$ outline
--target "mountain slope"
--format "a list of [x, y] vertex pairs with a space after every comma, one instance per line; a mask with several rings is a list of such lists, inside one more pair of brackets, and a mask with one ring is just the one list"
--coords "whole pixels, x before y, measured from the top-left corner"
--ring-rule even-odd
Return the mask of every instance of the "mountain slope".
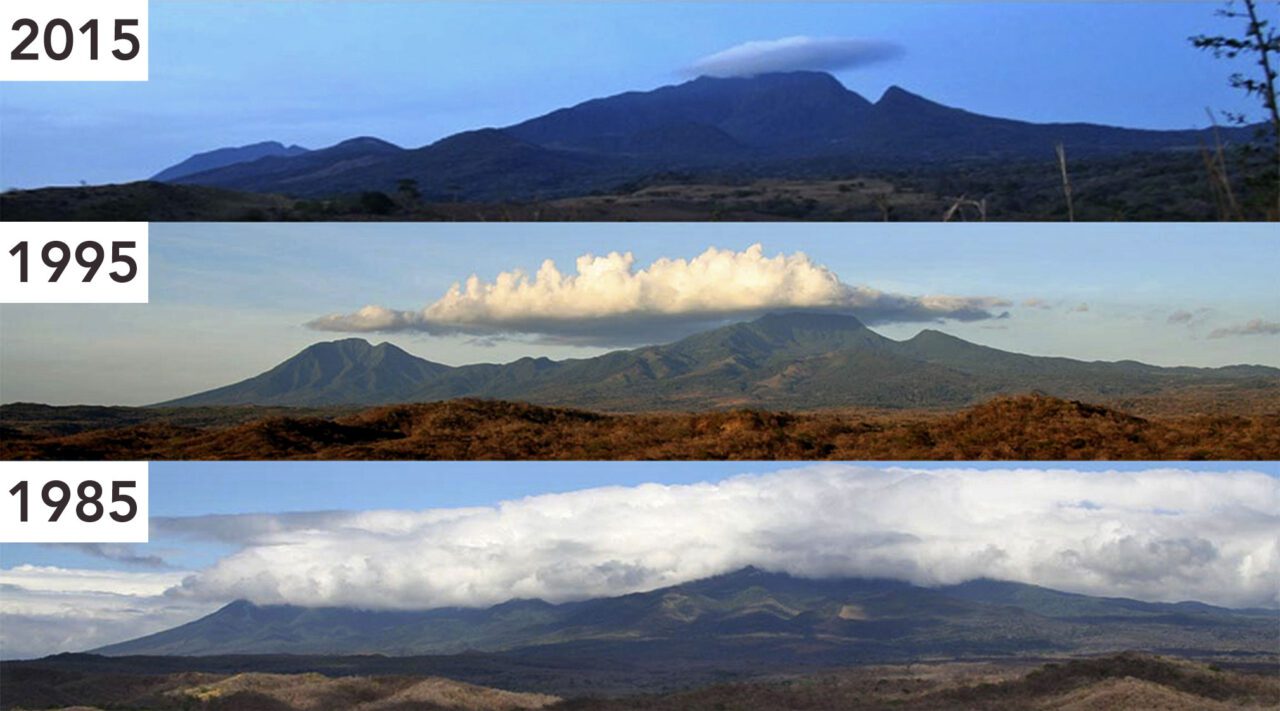
[[397, 398], [398, 394], [412, 389], [422, 382], [436, 377], [450, 368], [411, 355], [388, 342], [374, 346], [360, 338], [314, 344], [274, 368], [254, 378], [184, 399], [185, 405], [220, 404], [245, 405], [289, 404], [293, 406], [341, 402], [360, 402], [370, 399]]
[[152, 176], [151, 181], [172, 182], [187, 176], [236, 164], [250, 162], [266, 157], [290, 157], [306, 154], [308, 150], [296, 145], [286, 146], [276, 141], [268, 141], [243, 146], [218, 149], [194, 155], [177, 164], [169, 167]]
[[[706, 134], [723, 138], [697, 148], [700, 156], [718, 155], [727, 147], [749, 152], [736, 157], [748, 157], [751, 151], [779, 153], [783, 151], [822, 152], [831, 141], [840, 139], [864, 120], [873, 106], [867, 100], [842, 86], [835, 78], [825, 73], [798, 72], [746, 78], [699, 78], [680, 85], [663, 87], [649, 92], [630, 92], [587, 102], [512, 126], [503, 130], [522, 139], [550, 147], [594, 152], [625, 153], [630, 137], [662, 132], [674, 126], [700, 126]], [[639, 157], [669, 156], [664, 150], [651, 151]]]
[[541, 147], [520, 140], [494, 128], [460, 133], [418, 149], [403, 149], [373, 138], [354, 139], [295, 158], [270, 158], [181, 177], [177, 182], [210, 186], [237, 186], [236, 190], [279, 193], [303, 197], [321, 197], [375, 190], [394, 193], [401, 180], [414, 180], [423, 200], [447, 202], [459, 199], [501, 200], [514, 195], [529, 197], [558, 196], [584, 192], [597, 183], [631, 174], [614, 159]]
[[240, 600], [192, 623], [95, 651], [107, 655], [301, 654], [439, 654], [527, 650], [539, 654], [605, 654], [619, 658], [667, 653], [711, 660], [730, 647], [746, 657], [795, 657], [888, 659], [927, 654], [947, 655], [1076, 652], [1135, 647], [1179, 647], [1183, 649], [1256, 651], [1268, 649], [1277, 615], [1274, 611], [1235, 611], [1206, 605], [1166, 604], [1073, 595], [1017, 583], [985, 581], [933, 588], [880, 579], [806, 579], [748, 568], [736, 572], [647, 592], [552, 605], [538, 600], [516, 600], [484, 609], [445, 608], [423, 611], [375, 611], [346, 608], [306, 608], [284, 605], [259, 606]]
[[[414, 179], [427, 201], [476, 201], [541, 200], [613, 190], [627, 182], [672, 171], [735, 177], [825, 176], [879, 166], [903, 168], [941, 161], [1027, 159], [1052, 159], [1053, 146], [1061, 141], [1073, 157], [1119, 155], [1140, 151], [1185, 150], [1214, 142], [1207, 130], [1155, 131], [1082, 124], [1038, 124], [980, 115], [941, 105], [893, 86], [875, 103], [844, 87], [831, 75], [818, 72], [789, 72], [745, 78], [698, 78], [681, 84], [594, 99], [510, 126], [463, 132], [421, 148], [405, 150], [368, 137], [295, 156], [275, 156], [199, 171], [186, 170], [164, 179], [191, 184], [302, 197], [323, 197], [370, 190], [393, 192], [401, 179]], [[1250, 140], [1248, 127], [1223, 130], [1229, 140]]]
[[322, 176], [332, 188], [328, 191], [338, 193], [357, 191], [364, 180], [362, 175], [405, 153], [404, 149], [380, 139], [369, 137], [358, 137], [321, 149], [294, 156], [267, 156], [251, 162], [241, 162], [186, 175], [172, 181], [187, 184], [213, 186], [226, 186], [235, 185], [237, 190], [252, 192], [274, 192], [298, 194], [298, 183], [306, 176]]
[[1256, 366], [1217, 368], [1163, 368], [1130, 361], [1111, 363], [1025, 355], [984, 347], [929, 329], [901, 343], [879, 335], [850, 315], [784, 312], [706, 332], [670, 344], [608, 353], [594, 358], [554, 361], [544, 358], [525, 358], [506, 364], [480, 364], [451, 367], [416, 358], [387, 343], [375, 347], [359, 339], [317, 344], [269, 371], [236, 384], [163, 403], [169, 406], [226, 405], [362, 405], [436, 401], [464, 397], [494, 398], [613, 411], [669, 409], [698, 410], [727, 407], [810, 409], [829, 407], [961, 407], [996, 395], [1038, 391], [1061, 397], [1090, 400], [1147, 395], [1194, 387], [1280, 388], [1280, 370]]

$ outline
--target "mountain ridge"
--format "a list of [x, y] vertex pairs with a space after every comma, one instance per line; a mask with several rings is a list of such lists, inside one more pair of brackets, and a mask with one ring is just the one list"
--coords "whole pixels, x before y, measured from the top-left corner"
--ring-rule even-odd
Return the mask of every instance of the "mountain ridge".
[[295, 145], [285, 146], [277, 141], [266, 141], [258, 143], [235, 147], [221, 148], [193, 155], [178, 163], [168, 167], [153, 175], [150, 180], [165, 182], [172, 182], [184, 177], [237, 164], [252, 162], [265, 157], [290, 157], [307, 153], [308, 149]]
[[526, 357], [504, 364], [481, 363], [452, 367], [416, 357], [386, 342], [376, 347], [360, 338], [317, 343], [259, 375], [222, 387], [165, 402], [160, 406], [253, 405], [266, 406], [376, 405], [475, 397], [614, 411], [632, 411], [754, 406], [799, 409], [851, 406], [894, 407], [962, 407], [996, 395], [1035, 391], [1073, 399], [1145, 395], [1168, 389], [1199, 386], [1280, 387], [1280, 368], [1240, 365], [1217, 368], [1161, 367], [1128, 361], [1108, 362], [1028, 355], [989, 348], [928, 328], [907, 341], [894, 341], [871, 330], [855, 317], [836, 313], [791, 312], [771, 314], [695, 334], [673, 343], [614, 351], [595, 357], [556, 361]]
[[93, 650], [102, 655], [333, 654], [385, 654], [393, 656], [557, 650], [570, 655], [605, 651], [620, 658], [667, 648], [697, 658], [735, 644], [748, 656], [764, 658], [773, 653], [806, 657], [810, 644], [821, 651], [811, 656], [821, 659], [868, 654], [869, 659], [928, 653], [957, 655], [1062, 652], [1133, 644], [1139, 639], [1178, 638], [1190, 648], [1227, 649], [1219, 635], [1235, 635], [1235, 649], [1255, 649], [1266, 645], [1270, 628], [1280, 616], [1276, 610], [1236, 610], [1197, 603], [1157, 603], [1082, 595], [1016, 582], [978, 579], [959, 584], [923, 587], [897, 580], [853, 577], [805, 578], [748, 567], [736, 571], [641, 592], [557, 603], [515, 599], [486, 607], [440, 607], [424, 610], [390, 610], [255, 604], [239, 599], [198, 620], [147, 636]]
[[[1133, 129], [1078, 122], [1042, 124], [980, 115], [935, 102], [893, 85], [873, 103], [825, 72], [785, 72], [742, 78], [701, 77], [679, 84], [591, 99], [507, 126], [464, 131], [417, 148], [402, 148], [367, 136], [296, 156], [273, 156], [169, 177], [170, 182], [314, 198], [372, 190], [394, 192], [400, 180], [414, 180], [426, 201], [474, 200], [487, 201], [550, 199], [616, 189], [620, 184], [669, 171], [694, 171], [751, 176], [814, 176], [878, 166], [986, 159], [1052, 157], [1053, 146], [1061, 141], [1075, 158], [1194, 148], [1212, 143], [1210, 129], [1176, 130]], [[1247, 140], [1248, 128], [1224, 129], [1222, 136]]]

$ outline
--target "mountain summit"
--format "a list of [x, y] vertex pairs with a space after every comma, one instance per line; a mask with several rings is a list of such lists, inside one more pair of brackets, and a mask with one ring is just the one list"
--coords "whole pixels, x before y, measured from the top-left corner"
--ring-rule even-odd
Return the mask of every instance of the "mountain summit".
[[260, 404], [283, 401], [293, 405], [309, 405], [394, 400], [402, 393], [449, 370], [446, 366], [415, 357], [389, 342], [373, 345], [363, 339], [350, 338], [312, 345], [263, 374], [244, 382], [210, 391], [199, 396], [208, 400], [239, 404]]
[[[669, 171], [697, 172], [728, 177], [806, 177], [881, 167], [906, 168], [945, 161], [1051, 158], [1055, 144], [1064, 143], [1072, 156], [1085, 157], [1197, 147], [1212, 140], [1206, 131], [1153, 131], [1084, 124], [1039, 124], [984, 116], [939, 104], [894, 86], [874, 103], [845, 87], [831, 74], [804, 71], [729, 78], [700, 77], [684, 83], [590, 100], [506, 127], [464, 132], [416, 149], [404, 149], [374, 138], [354, 139], [329, 148], [298, 154], [217, 151], [217, 162], [195, 157], [158, 175], [157, 180], [302, 197], [322, 197], [369, 190], [394, 191], [400, 179], [414, 179], [426, 200], [449, 201], [460, 199], [494, 201], [554, 198], [613, 189], [623, 183]], [[1248, 129], [1232, 129], [1222, 134], [1247, 140]]]
[[169, 406], [247, 405], [317, 406], [322, 405], [366, 405], [447, 400], [462, 397], [492, 398], [611, 411], [682, 410], [751, 406], [801, 410], [837, 407], [927, 408], [967, 406], [996, 395], [1038, 391], [1061, 397], [1090, 400], [1153, 394], [1180, 388], [1280, 386], [1280, 370], [1265, 367], [1163, 368], [1129, 361], [1114, 363], [1032, 356], [993, 349], [929, 329], [904, 342], [886, 338], [847, 314], [794, 312], [773, 314], [700, 333], [669, 344], [613, 352], [592, 358], [558, 361], [528, 357], [506, 364], [480, 364], [452, 367], [418, 358], [388, 343], [374, 346], [358, 338], [315, 344], [268, 371], [244, 381], [162, 404]]
[[379, 611], [337, 607], [315, 608], [234, 602], [203, 618], [169, 630], [96, 650], [104, 655], [339, 654], [421, 655], [535, 650], [541, 655], [620, 660], [699, 660], [749, 659], [759, 666], [801, 660], [823, 663], [873, 662], [916, 657], [1068, 652], [1143, 647], [1243, 651], [1271, 650], [1276, 612], [1236, 611], [1194, 603], [1163, 604], [1071, 594], [1026, 584], [988, 580], [931, 588], [885, 579], [847, 578], [809, 579], [748, 568], [735, 572], [646, 592], [555, 604], [537, 600], [514, 600], [486, 608], [441, 608], [419, 611]]

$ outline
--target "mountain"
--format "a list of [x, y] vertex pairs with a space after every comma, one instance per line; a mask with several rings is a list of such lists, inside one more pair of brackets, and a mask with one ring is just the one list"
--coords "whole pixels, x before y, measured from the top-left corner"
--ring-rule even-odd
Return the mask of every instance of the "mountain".
[[309, 150], [296, 145], [287, 146], [275, 141], [268, 141], [237, 147], [222, 148], [194, 155], [175, 165], [169, 167], [152, 176], [151, 180], [165, 182], [174, 182], [183, 177], [236, 164], [249, 162], [268, 157], [292, 157], [304, 154]]
[[1166, 604], [1071, 594], [1019, 583], [985, 580], [931, 588], [885, 579], [840, 578], [816, 580], [746, 568], [736, 572], [641, 593], [556, 604], [535, 600], [514, 600], [487, 608], [443, 608], [421, 611], [388, 611], [267, 605], [238, 601], [189, 624], [94, 651], [103, 655], [338, 654], [406, 655], [508, 652], [545, 658], [607, 658], [615, 660], [754, 660], [754, 664], [871, 662], [935, 656], [1084, 653], [1131, 648], [1250, 652], [1273, 650], [1276, 611], [1234, 610], [1195, 603]]
[[[848, 138], [851, 129], [867, 121], [875, 107], [863, 97], [846, 89], [833, 77], [825, 73], [799, 72], [744, 78], [701, 78], [676, 86], [667, 86], [648, 92], [631, 92], [579, 104], [504, 129], [508, 134], [551, 148], [609, 154], [633, 154], [641, 158], [659, 155], [670, 158], [692, 149], [697, 156], [742, 156], [744, 152], [828, 152], [831, 144]], [[692, 134], [692, 127], [701, 127], [706, 143], [695, 146], [681, 142], [665, 145], [660, 141], [643, 152], [636, 151], [636, 138]]]
[[288, 401], [292, 406], [391, 399], [443, 374], [449, 367], [418, 358], [389, 343], [373, 346], [363, 339], [352, 339], [313, 344], [273, 369], [246, 381], [204, 393], [200, 396], [212, 401], [245, 404], [272, 401]]
[[631, 174], [614, 161], [587, 154], [549, 149], [528, 143], [494, 128], [455, 134], [423, 148], [405, 149], [371, 137], [356, 138], [296, 157], [275, 156], [180, 177], [172, 182], [204, 186], [235, 186], [234, 190], [258, 193], [278, 193], [299, 197], [323, 197], [375, 190], [395, 193], [401, 179], [413, 179], [427, 201], [452, 201], [460, 198], [496, 200], [512, 195], [538, 197], [585, 192], [598, 183], [619, 180]]
[[[414, 179], [426, 201], [497, 201], [546, 199], [613, 190], [624, 183], [674, 171], [722, 177], [821, 177], [879, 167], [902, 168], [951, 161], [1039, 159], [1051, 161], [1055, 144], [1064, 143], [1071, 157], [1111, 156], [1139, 152], [1195, 149], [1214, 142], [1209, 130], [1140, 130], [1081, 123], [1041, 124], [984, 116], [942, 105], [894, 86], [873, 103], [822, 72], [791, 72], [732, 78], [702, 77], [677, 85], [595, 99], [509, 126], [464, 132], [417, 149], [402, 149], [369, 137], [294, 156], [280, 155], [170, 174], [158, 179], [196, 185], [315, 198], [372, 190], [394, 192], [400, 179]], [[1249, 141], [1250, 128], [1232, 128], [1220, 134], [1232, 140]]]
[[452, 367], [417, 358], [387, 343], [375, 347], [359, 339], [316, 344], [265, 373], [232, 385], [162, 403], [166, 406], [253, 405], [292, 406], [363, 405], [437, 401], [463, 397], [482, 397], [613, 411], [678, 409], [693, 410], [745, 406], [796, 409], [857, 406], [895, 408], [959, 407], [1002, 394], [1038, 391], [1061, 397], [1092, 400], [1155, 394], [1194, 387], [1280, 388], [1280, 369], [1257, 366], [1217, 368], [1163, 368], [1135, 362], [1089, 362], [999, 351], [928, 329], [905, 342], [884, 338], [850, 315], [806, 312], [773, 314], [697, 334], [674, 343], [612, 352], [594, 358], [554, 361], [544, 358], [523, 358], [507, 364], [480, 364]]

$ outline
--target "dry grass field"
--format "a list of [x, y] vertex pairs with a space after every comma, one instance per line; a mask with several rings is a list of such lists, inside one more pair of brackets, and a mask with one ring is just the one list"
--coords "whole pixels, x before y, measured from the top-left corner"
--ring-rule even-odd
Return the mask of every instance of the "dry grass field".
[[156, 459], [248, 460], [281, 459], [373, 460], [1075, 460], [1263, 460], [1280, 458], [1280, 412], [1259, 403], [1241, 409], [1249, 414], [1222, 414], [1205, 407], [1203, 414], [1172, 415], [1155, 402], [1134, 401], [1152, 414], [1137, 416], [1118, 409], [1039, 395], [998, 398], [957, 412], [877, 411], [795, 413], [748, 409], [696, 413], [610, 414], [507, 402], [466, 399], [434, 403], [383, 406], [326, 416], [276, 409], [255, 419], [251, 409], [222, 408], [222, 418], [202, 421], [189, 413], [184, 421], [174, 421], [173, 410], [156, 412], [122, 427], [111, 420], [98, 427], [83, 422], [62, 429], [48, 419], [27, 423], [0, 416], [0, 459]]
[[[46, 188], [0, 192], [0, 221], [114, 220], [169, 221], [855, 221], [1067, 221], [1059, 167], [1048, 144], [1042, 158], [1033, 160], [974, 160], [912, 167], [814, 170], [759, 174], [750, 170], [692, 173], [662, 172], [569, 196], [499, 201], [468, 199], [397, 202], [398, 196], [386, 196], [387, 209], [371, 211], [355, 193], [312, 199], [147, 181], [113, 185]], [[1221, 219], [1275, 220], [1274, 186], [1253, 189], [1243, 175], [1253, 175], [1258, 167], [1232, 166], [1232, 182], [1241, 213], [1224, 213], [1200, 155], [1190, 150], [1071, 160], [1071, 173], [1075, 221], [1213, 221]]]
[[562, 699], [552, 695], [501, 690], [434, 677], [240, 673], [231, 675], [196, 672], [133, 675], [49, 670], [33, 666], [6, 678], [18, 703], [0, 700], [0, 708], [16, 710], [33, 708], [214, 711], [521, 711], [532, 708], [562, 711], [627, 711], [631, 710], [752, 711], [759, 709], [881, 711], [930, 711], [946, 709], [1104, 711], [1115, 709], [1158, 709], [1162, 711], [1224, 711], [1232, 709], [1273, 709], [1280, 706], [1280, 677], [1263, 668], [1231, 669], [1196, 661], [1132, 653], [1104, 657], [1047, 662], [928, 662], [906, 665], [858, 667], [737, 682], [666, 692]]
[[[39, 685], [16, 690], [17, 695], [40, 703], [47, 700], [57, 705], [57, 698], [75, 698], [92, 706], [38, 706], [33, 708], [93, 709], [197, 709], [212, 711], [433, 711], [523, 711], [545, 708], [561, 700], [547, 694], [511, 692], [434, 677], [327, 676], [316, 673], [285, 674], [245, 673], [230, 675], [187, 672], [175, 674], [126, 676], [90, 675], [62, 685], [61, 680], [38, 677], [18, 682]], [[3, 706], [14, 709], [32, 708], [25, 706]]]
[[1045, 664], [1031, 669], [1009, 664], [954, 663], [864, 668], [800, 678], [718, 685], [682, 693], [603, 700], [571, 700], [554, 708], [578, 711], [622, 711], [626, 709], [732, 711], [752, 709], [820, 709], [941, 711], [945, 709], [1100, 711], [1124, 710], [1205, 711], [1276, 708], [1280, 701], [1280, 678], [1273, 674], [1232, 672], [1201, 663], [1165, 657], [1128, 653], [1106, 657]]

